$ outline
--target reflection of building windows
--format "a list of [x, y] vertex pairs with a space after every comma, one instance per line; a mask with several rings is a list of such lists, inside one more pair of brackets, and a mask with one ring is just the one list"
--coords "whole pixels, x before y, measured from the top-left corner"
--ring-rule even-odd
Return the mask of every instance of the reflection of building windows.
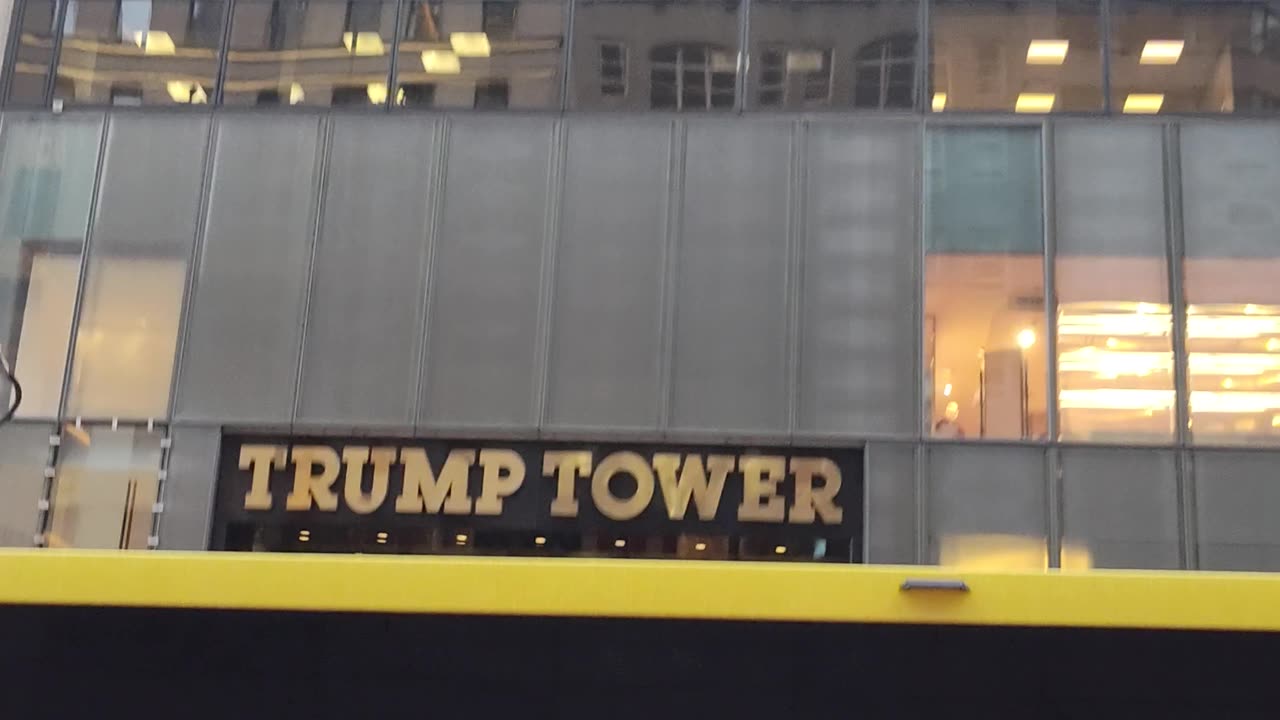
[[118, 36], [124, 42], [136, 42], [140, 44], [147, 31], [151, 29], [152, 0], [118, 0], [116, 7]]
[[359, 0], [348, 0], [344, 25], [344, 31], [349, 32], [378, 32], [380, 24], [382, 5], [376, 2], [363, 2]]
[[109, 96], [111, 105], [124, 106], [141, 106], [143, 103], [143, 92], [140, 86], [132, 85], [116, 85], [111, 88]]
[[509, 101], [509, 83], [504, 79], [490, 79], [478, 83], [475, 91], [474, 108], [480, 110], [504, 109], [508, 107]]
[[516, 18], [516, 3], [505, 0], [485, 0], [482, 4], [482, 31], [492, 40], [510, 39], [514, 35]]
[[398, 105], [413, 107], [431, 107], [434, 103], [434, 99], [436, 87], [435, 83], [409, 83], [401, 85], [397, 99]]
[[907, 34], [901, 34], [875, 40], [859, 49], [855, 57], [854, 66], [855, 87], [853, 107], [880, 109], [913, 107], [915, 92], [916, 36]]
[[601, 95], [609, 97], [620, 97], [626, 94], [626, 47], [619, 43], [601, 43], [600, 48], [601, 78]]
[[188, 8], [187, 30], [186, 34], [187, 40], [186, 44], [198, 47], [217, 47], [221, 41], [222, 29], [222, 16], [220, 3], [212, 2], [205, 0], [192, 0]]
[[655, 109], [693, 110], [728, 109], [733, 108], [736, 85], [737, 60], [732, 52], [710, 45], [675, 44], [654, 47], [650, 52], [651, 72], [651, 106]]
[[404, 38], [412, 40], [429, 41], [437, 41], [441, 39], [440, 26], [440, 20], [441, 4], [421, 0], [411, 0], [405, 9], [406, 15], [406, 21]]
[[766, 47], [761, 54], [762, 71], [760, 81], [759, 106], [778, 107], [786, 104], [793, 84], [797, 86], [799, 97], [804, 104], [824, 104], [830, 101], [832, 73], [830, 50], [786, 49], [778, 47]]
[[777, 48], [767, 48], [761, 52], [761, 72], [759, 98], [759, 105], [767, 107], [774, 107], [783, 105], [785, 97], [785, 64], [783, 51]]

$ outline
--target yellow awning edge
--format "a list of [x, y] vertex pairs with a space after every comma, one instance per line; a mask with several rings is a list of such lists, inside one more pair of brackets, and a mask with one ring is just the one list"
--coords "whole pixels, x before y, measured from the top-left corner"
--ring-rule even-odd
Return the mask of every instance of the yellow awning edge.
[[0, 605], [55, 605], [260, 610], [681, 619], [1262, 631], [1280, 631], [1280, 574], [1107, 571], [1024, 573], [971, 572], [937, 567], [870, 566], [781, 563], [395, 556], [135, 551], [0, 550]]

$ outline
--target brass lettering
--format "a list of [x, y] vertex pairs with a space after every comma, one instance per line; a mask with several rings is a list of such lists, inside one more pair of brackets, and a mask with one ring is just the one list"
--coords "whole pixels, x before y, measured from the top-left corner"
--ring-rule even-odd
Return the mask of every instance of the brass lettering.
[[743, 475], [743, 499], [738, 511], [738, 520], [780, 523], [785, 519], [785, 501], [778, 493], [778, 485], [785, 476], [786, 468], [785, 458], [777, 456], [744, 455], [739, 458], [739, 468]]
[[[828, 458], [792, 458], [790, 462], [790, 471], [795, 477], [795, 495], [788, 522], [799, 524], [812, 524], [815, 520], [815, 514], [825, 524], [839, 524], [843, 517], [843, 511], [835, 502], [835, 497], [842, 485], [842, 478], [838, 466]], [[815, 478], [822, 478], [823, 484], [815, 488], [813, 483]]]
[[[591, 489], [593, 501], [602, 515], [614, 520], [629, 520], [638, 516], [651, 501], [654, 491], [654, 475], [647, 462], [635, 452], [623, 451], [610, 454], [601, 461], [593, 473]], [[637, 485], [636, 492], [629, 498], [623, 499], [613, 495], [609, 486], [610, 481], [618, 472], [626, 472], [635, 478]]]
[[591, 451], [546, 451], [543, 458], [543, 477], [556, 473], [557, 483], [556, 494], [550, 509], [550, 514], [554, 517], [577, 517], [579, 506], [576, 497], [576, 480], [591, 473], [593, 460]]
[[460, 515], [470, 513], [473, 503], [468, 494], [468, 481], [469, 469], [476, 461], [476, 451], [472, 449], [453, 449], [448, 455], [437, 477], [423, 448], [401, 448], [400, 461], [404, 467], [403, 493], [397, 498], [395, 507], [396, 513], [418, 513], [439, 514]]
[[294, 484], [291, 492], [286, 499], [286, 511], [306, 511], [312, 508], [313, 501], [316, 508], [327, 513], [337, 511], [338, 498], [332, 487], [337, 479], [341, 469], [341, 462], [338, 454], [333, 448], [326, 446], [296, 446], [292, 449], [291, 458], [295, 466]]
[[278, 445], [243, 445], [240, 450], [239, 465], [240, 470], [251, 470], [252, 474], [250, 488], [244, 499], [244, 510], [269, 510], [273, 504], [269, 486], [270, 473], [273, 466], [278, 469], [285, 465], [285, 447]]
[[[349, 446], [343, 449], [343, 461], [346, 467], [346, 473], [344, 485], [344, 498], [347, 506], [356, 514], [368, 514], [377, 510], [385, 501], [388, 491], [390, 466], [396, 458], [395, 448], [383, 447], [370, 449], [366, 446]], [[363, 489], [363, 476], [365, 464], [372, 461], [371, 487], [367, 494]]]
[[479, 451], [479, 462], [483, 469], [481, 494], [475, 503], [475, 515], [497, 515], [502, 513], [503, 499], [517, 491], [522, 485], [525, 478], [526, 468], [524, 461], [515, 451], [503, 449], [485, 450]]
[[[716, 516], [727, 474], [734, 469], [734, 456], [709, 455], [705, 469], [701, 454], [691, 454], [684, 457], [683, 467], [681, 467], [681, 455], [673, 453], [658, 453], [653, 456], [653, 466], [658, 478], [669, 518], [675, 520], [683, 519], [687, 512], [689, 502], [692, 497], [699, 519], [712, 521]], [[707, 474], [707, 467], [712, 472], [709, 480]]]

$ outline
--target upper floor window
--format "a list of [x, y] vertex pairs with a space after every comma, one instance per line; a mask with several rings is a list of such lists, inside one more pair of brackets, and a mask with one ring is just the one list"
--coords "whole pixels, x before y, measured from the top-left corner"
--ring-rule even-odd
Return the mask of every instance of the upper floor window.
[[916, 79], [917, 37], [912, 34], [901, 34], [878, 39], [863, 46], [857, 51], [854, 61], [854, 85], [853, 104], [855, 108], [872, 109], [910, 109], [914, 103]]
[[651, 72], [651, 107], [655, 109], [680, 110], [698, 110], [731, 109], [735, 102], [737, 59], [736, 54], [719, 47], [702, 44], [671, 44], [654, 47], [650, 52]]

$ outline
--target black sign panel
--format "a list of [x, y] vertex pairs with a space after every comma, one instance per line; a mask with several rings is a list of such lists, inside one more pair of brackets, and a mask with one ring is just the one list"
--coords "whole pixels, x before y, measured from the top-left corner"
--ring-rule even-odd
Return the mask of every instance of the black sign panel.
[[219, 523], [362, 527], [385, 529], [438, 526], [537, 532], [608, 532], [661, 535], [685, 533], [803, 539], [825, 537], [860, 539], [862, 531], [863, 451], [855, 448], [785, 448], [545, 442], [507, 442], [310, 437], [228, 436], [223, 439], [217, 507]]

